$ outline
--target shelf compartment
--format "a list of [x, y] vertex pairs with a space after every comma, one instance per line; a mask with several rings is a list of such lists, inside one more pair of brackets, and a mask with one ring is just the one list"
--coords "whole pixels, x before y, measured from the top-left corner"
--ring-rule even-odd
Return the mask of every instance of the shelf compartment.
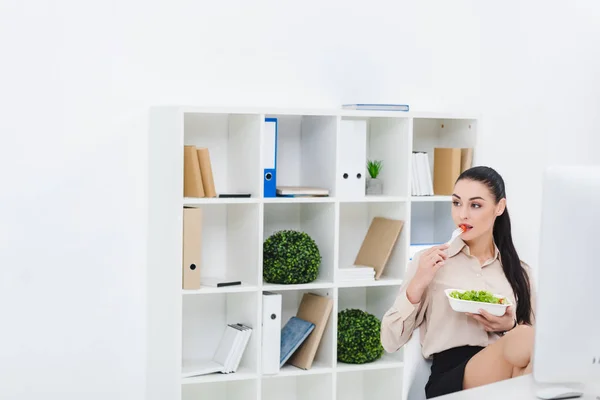
[[[412, 151], [427, 152], [431, 177], [434, 180], [434, 148], [471, 148], [476, 149], [477, 145], [477, 121], [473, 119], [463, 119], [459, 118], [453, 119], [434, 118], [414, 118], [413, 123], [413, 140]], [[411, 201], [446, 201], [449, 196], [413, 196]], [[472, 165], [477, 165], [475, 158], [478, 155], [474, 151]]]
[[[221, 291], [243, 289], [235, 286], [218, 288], [202, 285], [202, 278], [207, 277], [225, 278], [232, 280], [240, 280], [248, 290], [253, 290], [259, 284], [259, 253], [260, 245], [258, 241], [260, 222], [259, 212], [260, 204], [242, 203], [240, 204], [203, 204], [196, 207], [202, 209], [201, 257], [200, 274], [201, 286], [199, 292], [211, 292], [215, 289]], [[183, 290], [183, 293], [191, 293], [198, 292], [197, 290]]]
[[258, 380], [254, 379], [249, 380], [227, 381], [205, 383], [202, 385], [186, 385], [182, 386], [182, 400], [216, 399], [228, 400], [249, 399], [255, 399], [258, 392]]
[[230, 380], [248, 379], [257, 374], [260, 342], [259, 315], [259, 294], [255, 292], [244, 292], [240, 293], [217, 293], [205, 296], [184, 296], [182, 302], [182, 362], [187, 364], [195, 361], [211, 359], [220, 341], [227, 324], [236, 323], [242, 323], [249, 326], [253, 329], [250, 339], [243, 354], [237, 371], [229, 374], [218, 373], [182, 379], [182, 382], [193, 383]]
[[260, 168], [260, 143], [261, 121], [260, 115], [256, 115], [217, 113], [206, 114], [190, 112], [184, 114], [184, 144], [208, 148], [210, 156], [215, 186], [217, 193], [249, 193], [254, 197], [261, 196], [262, 172]]
[[[347, 309], [360, 309], [375, 316], [381, 321], [385, 313], [393, 304], [399, 291], [399, 286], [378, 286], [374, 287], [351, 287], [338, 289], [338, 313]], [[384, 351], [382, 358], [372, 362], [358, 365], [336, 361], [336, 369], [339, 371], [349, 371], [359, 369], [363, 370], [393, 368], [403, 366], [403, 349], [391, 354]], [[337, 358], [337, 344], [336, 346], [336, 360]]]
[[329, 196], [335, 196], [335, 151], [337, 120], [335, 116], [267, 114], [265, 118], [277, 118], [278, 124], [277, 155], [277, 165], [276, 186], [305, 186], [325, 188], [329, 190]]
[[400, 368], [391, 368], [393, 369], [350, 371], [337, 374], [337, 392], [336, 399], [341, 400], [352, 399], [387, 400], [395, 396], [401, 399], [402, 391], [403, 370]]
[[[406, 265], [407, 253], [409, 237], [408, 232], [408, 208], [406, 203], [388, 202], [368, 202], [358, 203], [341, 203], [339, 221], [339, 269], [352, 267], [371, 223], [374, 217], [383, 217], [402, 220], [404, 224], [383, 272], [380, 281], [399, 280], [403, 278]], [[338, 279], [337, 283], [341, 286], [357, 282], [343, 282]], [[363, 285], [377, 285], [378, 281], [373, 282], [368, 280]]]
[[330, 400], [333, 395], [333, 378], [331, 374], [311, 374], [313, 375], [293, 376], [279, 376], [262, 380], [262, 400], [280, 400], [285, 398], [287, 400]]
[[[283, 375], [307, 375], [319, 373], [332, 369], [334, 364], [334, 346], [336, 345], [333, 314], [335, 309], [332, 308], [315, 355], [311, 368], [307, 370], [302, 369], [288, 363], [284, 364], [279, 373], [274, 375], [262, 375], [265, 377], [275, 377]], [[281, 329], [288, 322], [290, 318], [297, 315], [300, 304], [305, 293], [309, 293], [334, 299], [334, 289], [302, 289], [304, 290], [282, 291], [274, 291], [281, 294], [282, 298]]]
[[[315, 241], [321, 256], [321, 263], [316, 282], [308, 283], [308, 285], [326, 285], [333, 284], [334, 252], [335, 222], [335, 203], [270, 203], [264, 205], [264, 219], [263, 242], [276, 232], [282, 230], [294, 230], [305, 232]], [[269, 284], [264, 281], [265, 287]]]
[[441, 202], [421, 202], [413, 203], [411, 207], [411, 222], [410, 226], [411, 240], [411, 245], [422, 244], [440, 244], [445, 242], [451, 238], [452, 233], [456, 228], [451, 215], [452, 209], [452, 203], [449, 201]]
[[[409, 182], [407, 178], [410, 164], [407, 156], [410, 148], [409, 119], [405, 117], [358, 117], [342, 116], [337, 148], [338, 168], [336, 175], [338, 188], [348, 184], [353, 186], [352, 193], [356, 193], [356, 199], [386, 196], [408, 196]], [[359, 173], [364, 179], [360, 180], [365, 186], [370, 177], [368, 173], [367, 164], [368, 160], [382, 160], [381, 174], [377, 177], [383, 181], [383, 190], [381, 195], [366, 194], [366, 187], [360, 188], [356, 186]], [[350, 195], [347, 190], [339, 190], [343, 195], [344, 199]], [[358, 151], [362, 154], [353, 154]]]

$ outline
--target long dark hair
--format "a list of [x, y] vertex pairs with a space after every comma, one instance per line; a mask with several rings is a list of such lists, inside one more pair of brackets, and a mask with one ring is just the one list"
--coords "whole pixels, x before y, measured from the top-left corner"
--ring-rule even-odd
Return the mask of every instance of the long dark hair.
[[[528, 274], [523, 267], [513, 242], [511, 230], [511, 223], [507, 207], [504, 212], [496, 218], [493, 230], [493, 238], [499, 250], [504, 273], [512, 288], [517, 302], [516, 316], [518, 323], [528, 324], [531, 325], [532, 308], [530, 282]], [[504, 181], [500, 174], [490, 167], [482, 166], [476, 166], [466, 170], [457, 178], [457, 182], [463, 179], [471, 180], [480, 182], [486, 185], [494, 196], [496, 203], [502, 199], [506, 198], [506, 194]]]

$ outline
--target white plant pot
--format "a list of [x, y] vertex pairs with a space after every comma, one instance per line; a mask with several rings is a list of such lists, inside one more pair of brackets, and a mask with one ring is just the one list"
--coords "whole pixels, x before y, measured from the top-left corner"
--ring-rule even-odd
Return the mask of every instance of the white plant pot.
[[377, 178], [373, 179], [374, 178], [369, 178], [366, 182], [366, 194], [369, 195], [379, 195], [383, 194], [383, 182], [382, 180]]

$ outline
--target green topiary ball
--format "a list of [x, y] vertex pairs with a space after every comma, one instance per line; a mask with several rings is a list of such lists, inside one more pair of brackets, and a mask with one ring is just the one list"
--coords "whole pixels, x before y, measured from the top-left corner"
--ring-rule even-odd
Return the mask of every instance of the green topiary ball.
[[384, 350], [380, 338], [380, 329], [381, 321], [373, 315], [358, 309], [347, 309], [338, 313], [337, 359], [341, 362], [355, 364], [362, 364], [372, 362], [382, 357]]
[[268, 238], [263, 245], [263, 277], [266, 283], [287, 284], [299, 284], [312, 282], [317, 279], [319, 269], [321, 262], [321, 256], [318, 247], [313, 239], [307, 233], [291, 230], [283, 230], [275, 233]]

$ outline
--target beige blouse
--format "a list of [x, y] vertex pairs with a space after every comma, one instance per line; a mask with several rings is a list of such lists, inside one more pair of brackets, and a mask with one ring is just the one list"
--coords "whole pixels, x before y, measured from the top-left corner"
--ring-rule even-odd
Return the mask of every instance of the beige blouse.
[[[485, 290], [505, 296], [516, 306], [514, 293], [503, 271], [497, 246], [494, 257], [481, 264], [477, 258], [470, 255], [469, 246], [458, 236], [447, 249], [448, 257], [423, 295], [420, 303], [413, 305], [406, 296], [406, 289], [417, 269], [420, 257], [425, 250], [418, 252], [409, 263], [407, 275], [392, 306], [382, 318], [381, 333], [382, 345], [387, 352], [396, 352], [411, 338], [414, 329], [420, 326], [420, 340], [424, 357], [429, 359], [432, 354], [451, 348], [464, 345], [487, 346], [499, 338], [499, 334], [486, 332], [480, 324], [472, 318], [453, 310], [450, 306], [444, 290], [450, 288], [470, 290]], [[526, 269], [531, 281], [533, 280], [529, 266], [522, 262], [522, 266]], [[532, 286], [532, 307], [534, 307], [533, 281]]]

